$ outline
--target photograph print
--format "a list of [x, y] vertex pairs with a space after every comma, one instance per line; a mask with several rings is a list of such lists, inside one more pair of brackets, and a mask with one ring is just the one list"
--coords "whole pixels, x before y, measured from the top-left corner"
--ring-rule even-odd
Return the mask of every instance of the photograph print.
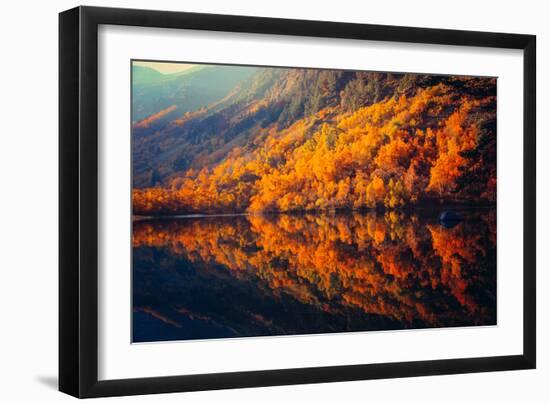
[[132, 343], [150, 342], [460, 327], [494, 326], [497, 322], [496, 207], [497, 177], [497, 79], [493, 77], [212, 64], [135, 60], [131, 62], [132, 222]]

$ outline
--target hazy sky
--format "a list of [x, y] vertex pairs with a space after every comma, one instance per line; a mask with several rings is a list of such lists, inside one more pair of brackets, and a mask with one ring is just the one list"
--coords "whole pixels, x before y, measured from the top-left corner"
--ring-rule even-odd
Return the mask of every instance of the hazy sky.
[[188, 69], [197, 65], [192, 64], [178, 63], [158, 62], [134, 61], [133, 64], [137, 66], [143, 66], [152, 68], [163, 74], [168, 74], [180, 72]]

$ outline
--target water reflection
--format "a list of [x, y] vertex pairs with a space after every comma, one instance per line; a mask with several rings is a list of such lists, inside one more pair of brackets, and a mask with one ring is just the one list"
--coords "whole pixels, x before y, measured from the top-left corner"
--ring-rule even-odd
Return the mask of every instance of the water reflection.
[[237, 216], [147, 220], [135, 220], [133, 230], [133, 327], [134, 341], [179, 340], [252, 336], [479, 325], [496, 324], [496, 218], [494, 209], [461, 213], [463, 220], [449, 227], [426, 214], [384, 213], [319, 215]]

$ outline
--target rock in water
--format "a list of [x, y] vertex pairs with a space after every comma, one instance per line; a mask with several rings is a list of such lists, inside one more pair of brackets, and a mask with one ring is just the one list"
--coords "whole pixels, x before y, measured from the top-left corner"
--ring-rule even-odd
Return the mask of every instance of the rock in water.
[[453, 227], [461, 221], [462, 219], [459, 214], [453, 211], [445, 211], [440, 214], [439, 218], [440, 222], [444, 227], [449, 228]]

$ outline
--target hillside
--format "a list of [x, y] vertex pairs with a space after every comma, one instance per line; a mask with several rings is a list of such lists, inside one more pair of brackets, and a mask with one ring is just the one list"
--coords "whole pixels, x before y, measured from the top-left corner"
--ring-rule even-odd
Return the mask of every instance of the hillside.
[[208, 65], [198, 65], [190, 69], [177, 73], [163, 74], [149, 67], [132, 65], [132, 120], [134, 124], [154, 114], [171, 106], [175, 106], [173, 118], [186, 112], [195, 110], [223, 97], [241, 81], [249, 77], [258, 69], [251, 67], [231, 67]]
[[[275, 211], [279, 212], [340, 209], [393, 208], [421, 203], [431, 200], [444, 200], [465, 203], [494, 203], [496, 196], [496, 79], [302, 69], [264, 68], [237, 85], [226, 96], [206, 106], [148, 127], [134, 126], [134, 212], [138, 214], [209, 213], [216, 212]], [[173, 117], [173, 111], [165, 113], [160, 108], [155, 114]]]

